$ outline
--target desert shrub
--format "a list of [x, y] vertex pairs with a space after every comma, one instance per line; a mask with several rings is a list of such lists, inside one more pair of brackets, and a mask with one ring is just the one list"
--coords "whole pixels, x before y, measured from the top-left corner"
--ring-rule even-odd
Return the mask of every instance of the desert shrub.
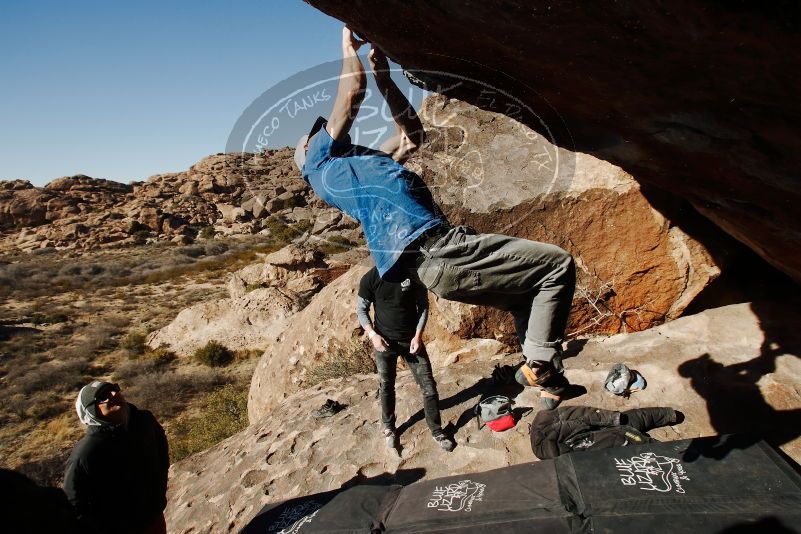
[[176, 462], [190, 455], [208, 448], [245, 428], [248, 424], [247, 415], [247, 399], [248, 393], [246, 387], [238, 387], [229, 384], [209, 394], [205, 398], [199, 415], [179, 420], [171, 429], [169, 438], [171, 462]]
[[156, 365], [161, 366], [165, 365], [173, 361], [177, 358], [174, 352], [165, 347], [161, 347], [151, 350], [145, 350], [144, 357], [156, 363]]
[[137, 357], [145, 353], [146, 347], [145, 343], [146, 337], [146, 333], [139, 331], [128, 332], [130, 333], [123, 337], [120, 343], [120, 348], [124, 349], [130, 357]]
[[264, 349], [242, 349], [235, 351], [235, 359], [241, 361], [248, 360], [259, 357], [264, 353]]
[[[11, 357], [21, 364], [29, 364], [37, 355], [54, 348], [58, 347], [58, 337], [54, 335], [44, 335], [36, 330], [22, 327], [7, 327], [3, 330], [0, 330], [0, 352], [4, 353], [4, 357], [0, 359], [0, 363], [7, 363]], [[26, 370], [21, 365], [15, 365], [14, 369]]]
[[[22, 394], [17, 394], [7, 397], [4, 403], [5, 412], [21, 420], [27, 417], [27, 409], [30, 405], [31, 399]], [[9, 418], [7, 417], [3, 424], [7, 424]]]
[[178, 253], [187, 256], [191, 258], [198, 258], [205, 255], [206, 251], [205, 247], [201, 246], [188, 246], [186, 247], [182, 247], [177, 250]]
[[82, 349], [89, 353], [96, 352], [113, 347], [114, 343], [113, 336], [119, 333], [118, 329], [112, 325], [102, 324], [104, 325], [92, 325], [84, 332], [84, 339], [81, 345]]
[[31, 323], [39, 325], [48, 324], [55, 324], [67, 322], [69, 318], [67, 314], [61, 311], [54, 311], [50, 313], [33, 313], [30, 318]]
[[144, 239], [150, 236], [150, 231], [146, 229], [141, 229], [133, 232], [132, 235], [137, 238]]
[[375, 364], [369, 342], [360, 338], [355, 338], [345, 344], [337, 347], [332, 351], [319, 363], [311, 368], [308, 373], [307, 385], [312, 386], [325, 380], [350, 376], [355, 374], [376, 372]]
[[[41, 422], [68, 411], [72, 403], [72, 399], [65, 401], [63, 396], [52, 391], [48, 391], [33, 395], [27, 398], [24, 409], [25, 418], [32, 420]], [[84, 385], [82, 381], [80, 386], [75, 389], [76, 396], [80, 388]]]
[[214, 256], [222, 254], [228, 251], [229, 247], [225, 243], [219, 242], [212, 242], [205, 245], [205, 251], [207, 256]]
[[227, 365], [233, 361], [234, 354], [223, 345], [211, 339], [205, 346], [200, 348], [195, 351], [193, 357], [198, 362], [211, 367], [219, 367]]
[[200, 238], [205, 239], [213, 239], [215, 236], [215, 231], [213, 227], [214, 226], [204, 226], [200, 231], [198, 235]]
[[74, 280], [70, 277], [58, 276], [52, 280], [52, 285], [62, 291], [67, 291], [73, 289], [75, 286]]
[[270, 237], [276, 242], [282, 244], [288, 243], [311, 229], [313, 225], [311, 221], [307, 220], [302, 220], [292, 224], [287, 223], [286, 221], [276, 216], [271, 216], [266, 219], [263, 224], [270, 232]]
[[95, 264], [91, 264], [85, 268], [85, 273], [91, 276], [96, 276], [104, 272], [106, 270], [103, 266]]
[[260, 289], [265, 286], [259, 283], [254, 283], [252, 284], [246, 284], [245, 289], [245, 293], [251, 292], [255, 290]]
[[126, 361], [117, 366], [113, 373], [112, 378], [115, 381], [123, 383], [135, 380], [138, 376], [146, 375], [157, 371], [158, 364], [155, 361], [144, 359]]
[[298, 234], [302, 234], [312, 229], [313, 225], [312, 221], [307, 219], [302, 219], [291, 226]]
[[80, 265], [65, 265], [59, 272], [60, 275], [67, 276], [73, 276], [80, 275], [82, 270]]

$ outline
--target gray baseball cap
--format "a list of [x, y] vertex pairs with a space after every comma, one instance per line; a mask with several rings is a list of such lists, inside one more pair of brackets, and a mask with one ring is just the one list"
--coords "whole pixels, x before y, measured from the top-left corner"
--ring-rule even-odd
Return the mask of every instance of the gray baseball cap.
[[296, 165], [301, 172], [306, 161], [307, 143], [316, 133], [326, 125], [327, 119], [323, 117], [319, 116], [307, 135], [302, 136], [299, 140], [295, 148], [294, 159]]
[[633, 390], [641, 390], [646, 388], [647, 383], [644, 377], [638, 371], [629, 369], [624, 363], [619, 363], [614, 365], [607, 375], [605, 382], [605, 389], [616, 395], [622, 395]]
[[296, 146], [294, 154], [294, 161], [296, 165], [301, 172], [306, 159], [306, 144], [308, 140], [309, 136], [304, 134], [299, 140]]

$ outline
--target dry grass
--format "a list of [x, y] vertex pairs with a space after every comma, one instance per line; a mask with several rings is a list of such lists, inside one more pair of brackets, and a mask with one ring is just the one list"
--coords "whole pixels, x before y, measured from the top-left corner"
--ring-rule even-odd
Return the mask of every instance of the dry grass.
[[[226, 296], [227, 273], [278, 247], [256, 238], [212, 241], [184, 248], [160, 244], [113, 251], [101, 251], [79, 255], [60, 252], [49, 253], [46, 260], [39, 254], [0, 258], [0, 396], [0, 467], [21, 470], [42, 483], [59, 484], [66, 455], [84, 431], [74, 413], [73, 401], [80, 387], [95, 378], [118, 380], [127, 398], [141, 408], [151, 410], [167, 429], [178, 416], [195, 409], [208, 393], [229, 382], [246, 389], [258, 351], [238, 353], [226, 369], [211, 369], [178, 359], [168, 350], [142, 348], [141, 336], [170, 322], [180, 310], [200, 301]], [[206, 278], [208, 282], [199, 288], [197, 278]]]
[[175, 417], [198, 395], [222, 384], [226, 380], [222, 373], [196, 366], [179, 365], [172, 359], [168, 364], [154, 357], [144, 357], [139, 359], [126, 361], [118, 366], [112, 376], [113, 380], [119, 382], [125, 393], [127, 399], [142, 407], [152, 411], [160, 420]]
[[355, 338], [327, 353], [327, 357], [309, 370], [306, 381], [308, 388], [325, 380], [350, 376], [355, 374], [376, 372], [375, 362], [372, 356], [371, 346], [368, 341], [360, 338]]
[[[170, 243], [158, 243], [118, 250], [100, 251], [78, 255], [72, 252], [56, 251], [50, 252], [46, 261], [42, 261], [41, 254], [25, 254], [7, 255], [0, 264], [0, 297], [27, 298], [53, 295], [70, 291], [96, 291], [123, 286], [150, 285], [213, 272], [220, 274], [233, 271], [253, 261], [259, 254], [277, 250], [282, 245], [273, 239], [252, 236], [248, 238], [232, 240], [228, 242], [214, 241], [183, 247], [177, 247]], [[123, 290], [111, 294], [116, 299], [129, 299], [130, 291]]]
[[229, 384], [209, 394], [203, 399], [200, 413], [194, 416], [181, 418], [169, 429], [168, 434], [171, 461], [176, 462], [190, 455], [208, 448], [245, 428], [248, 424], [247, 413], [247, 401], [248, 391], [246, 387]]

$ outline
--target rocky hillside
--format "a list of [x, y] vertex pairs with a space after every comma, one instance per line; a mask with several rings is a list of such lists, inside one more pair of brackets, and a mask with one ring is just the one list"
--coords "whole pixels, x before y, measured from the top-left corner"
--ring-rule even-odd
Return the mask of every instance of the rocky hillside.
[[293, 221], [313, 218], [306, 207], [312, 200], [308, 186], [300, 179], [287, 148], [258, 154], [219, 154], [205, 158], [184, 172], [155, 175], [144, 181], [127, 185], [81, 175], [56, 179], [40, 189], [23, 180], [0, 182], [0, 251], [31, 250], [53, 247], [59, 249], [89, 249], [171, 239], [186, 244], [203, 231], [227, 234], [255, 233], [269, 230], [268, 218], [275, 214], [286, 215]]
[[347, 23], [410, 72], [412, 81], [435, 91], [516, 117], [563, 148], [590, 154], [624, 168], [640, 183], [687, 201], [708, 218], [796, 280], [801, 282], [801, 254], [787, 254], [801, 243], [801, 220], [794, 209], [801, 201], [798, 172], [801, 165], [801, 138], [795, 133], [801, 114], [801, 55], [793, 52], [801, 47], [801, 10], [796, 2], [705, 2], [698, 0], [681, 0], [663, 5], [641, 0], [593, 3], [504, 0], [465, 3], [418, 0], [368, 1], [307, 0], [311, 5]]

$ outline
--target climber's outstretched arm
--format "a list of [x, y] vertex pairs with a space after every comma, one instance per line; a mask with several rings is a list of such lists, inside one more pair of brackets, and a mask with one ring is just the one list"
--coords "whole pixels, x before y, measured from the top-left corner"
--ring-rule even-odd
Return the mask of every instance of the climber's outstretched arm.
[[357, 39], [346, 25], [342, 34], [342, 50], [343, 54], [342, 67], [337, 93], [333, 108], [327, 124], [327, 130], [334, 140], [342, 140], [348, 133], [356, 117], [365, 94], [366, 80], [364, 68], [357, 54], [358, 48], [366, 42]]
[[368, 56], [369, 61], [379, 90], [390, 108], [396, 127], [395, 134], [381, 145], [380, 149], [389, 154], [395, 160], [402, 163], [421, 146], [425, 139], [425, 132], [416, 111], [391, 78], [386, 57], [382, 51], [373, 47]]

